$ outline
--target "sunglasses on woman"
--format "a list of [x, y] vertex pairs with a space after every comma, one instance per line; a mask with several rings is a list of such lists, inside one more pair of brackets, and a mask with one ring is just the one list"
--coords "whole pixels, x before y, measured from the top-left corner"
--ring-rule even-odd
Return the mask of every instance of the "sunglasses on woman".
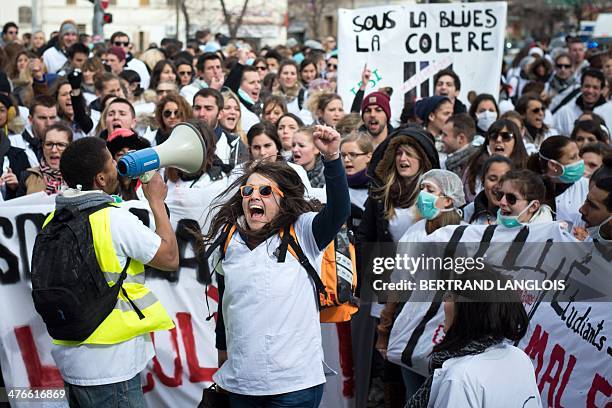
[[509, 205], [515, 205], [517, 201], [522, 200], [526, 200], [524, 199], [518, 198], [515, 194], [511, 193], [507, 193], [498, 190], [493, 193], [497, 201], [501, 201], [504, 196], [506, 197], [506, 201], [507, 201]]
[[505, 142], [511, 141], [514, 136], [511, 132], [498, 132], [496, 133], [490, 133], [489, 135], [489, 139], [492, 140], [497, 140], [500, 135], [502, 139]]
[[264, 198], [270, 197], [272, 194], [272, 192], [276, 192], [280, 197], [284, 197], [284, 193], [274, 186], [270, 185], [245, 185], [240, 187], [240, 192], [242, 197], [245, 198], [252, 196], [256, 188], [258, 188], [259, 195]]
[[544, 112], [544, 108], [542, 107], [536, 107], [538, 108], [533, 108], [531, 111], [531, 113], [538, 114]]
[[166, 118], [166, 119], [171, 117], [172, 116], [178, 117], [179, 113], [179, 111], [177, 110], [166, 110], [162, 112], [163, 117]]

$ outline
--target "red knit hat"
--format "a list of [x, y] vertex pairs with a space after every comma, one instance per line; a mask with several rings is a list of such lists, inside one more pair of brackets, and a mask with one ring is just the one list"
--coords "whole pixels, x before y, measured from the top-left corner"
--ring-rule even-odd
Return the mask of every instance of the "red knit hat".
[[376, 105], [380, 107], [385, 113], [387, 118], [387, 122], [389, 122], [391, 118], [391, 114], [390, 103], [389, 97], [385, 94], [381, 92], [376, 91], [371, 93], [365, 97], [361, 105], [361, 115], [363, 118], [363, 113], [366, 108], [371, 105]]

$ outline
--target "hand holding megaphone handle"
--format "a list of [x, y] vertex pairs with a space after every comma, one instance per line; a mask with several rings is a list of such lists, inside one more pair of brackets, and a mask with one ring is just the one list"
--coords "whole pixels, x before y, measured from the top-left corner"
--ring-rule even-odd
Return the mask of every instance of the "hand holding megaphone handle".
[[157, 171], [153, 170], [144, 173], [138, 177], [143, 184], [145, 184], [149, 183], [149, 182], [155, 174], [156, 172]]

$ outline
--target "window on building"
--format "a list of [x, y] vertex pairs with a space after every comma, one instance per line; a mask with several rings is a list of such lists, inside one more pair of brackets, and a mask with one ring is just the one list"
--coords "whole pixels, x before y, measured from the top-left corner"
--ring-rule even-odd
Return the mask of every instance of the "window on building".
[[76, 5], [76, 0], [66, 0], [66, 4], [69, 5]]
[[31, 24], [32, 22], [32, 11], [31, 7], [27, 6], [22, 6], [18, 8], [18, 18], [19, 24]]
[[177, 2], [177, 0], [166, 0], [168, 6], [170, 6], [175, 7]]
[[77, 29], [78, 33], [85, 33], [87, 32], [87, 28], [86, 24], [77, 24]]
[[150, 4], [150, 0], [139, 0], [139, 5], [142, 6], [149, 6]]
[[332, 35], [334, 32], [334, 17], [332, 16], [325, 16], [325, 26], [327, 35]]

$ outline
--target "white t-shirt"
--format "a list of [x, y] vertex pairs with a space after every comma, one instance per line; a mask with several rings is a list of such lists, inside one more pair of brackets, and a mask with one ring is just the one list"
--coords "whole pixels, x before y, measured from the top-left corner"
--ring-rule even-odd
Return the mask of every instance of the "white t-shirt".
[[467, 407], [526, 408], [538, 408], [542, 407], [539, 393], [535, 378], [534, 368], [528, 356], [521, 350], [511, 345], [505, 344], [491, 347], [481, 354], [464, 356], [450, 359], [444, 362], [441, 368], [434, 370], [433, 379], [428, 407], [461, 408]]
[[[213, 376], [214, 381], [228, 391], [245, 395], [274, 395], [306, 389], [325, 382], [320, 324], [314, 285], [306, 271], [288, 251], [284, 264], [278, 262], [274, 253], [280, 242], [278, 234], [271, 237], [251, 251], [237, 232], [232, 238], [218, 272], [225, 276], [225, 289], [222, 305], [227, 343], [228, 359]], [[312, 223], [316, 213], [310, 212], [301, 215], [294, 225], [299, 244], [312, 265], [316, 267], [321, 263], [322, 253], [317, 247], [312, 230]]]
[[[145, 334], [121, 343], [110, 345], [95, 345], [87, 344], [73, 347], [69, 346], [53, 345], [51, 353], [59, 369], [63, 379], [70, 384], [85, 386], [109, 384], [129, 380], [142, 371], [148, 362], [155, 354], [150, 334]], [[152, 260], [161, 245], [161, 238], [150, 229], [145, 226], [138, 218], [126, 209], [120, 208], [110, 208], [110, 225], [113, 247], [123, 269], [128, 257], [146, 264]]]
[[141, 79], [140, 83], [140, 87], [145, 90], [148, 89], [150, 81], [150, 75], [148, 70], [144, 62], [136, 58], [132, 58], [126, 65], [125, 69], [132, 70], [138, 73]]
[[48, 48], [43, 54], [43, 60], [48, 72], [52, 73], [56, 73], [61, 70], [64, 65], [67, 61], [66, 55], [55, 47]]
[[241, 113], [241, 119], [242, 129], [246, 134], [250, 129], [250, 128], [256, 124], [260, 123], [260, 118], [256, 114], [249, 110], [246, 106], [241, 103], [240, 105]]
[[409, 208], [395, 208], [395, 216], [389, 220], [389, 231], [392, 237], [394, 242], [398, 242], [411, 225], [415, 222], [415, 220], [417, 213], [416, 207], [411, 207]]
[[[13, 134], [8, 136], [11, 144], [11, 146], [19, 148], [24, 150], [28, 158], [29, 163], [31, 167], [35, 167], [39, 166], [39, 162], [36, 154], [29, 143], [23, 138], [22, 134]], [[26, 124], [26, 128], [31, 135], [33, 131], [32, 130], [31, 126], [27, 125]]]

